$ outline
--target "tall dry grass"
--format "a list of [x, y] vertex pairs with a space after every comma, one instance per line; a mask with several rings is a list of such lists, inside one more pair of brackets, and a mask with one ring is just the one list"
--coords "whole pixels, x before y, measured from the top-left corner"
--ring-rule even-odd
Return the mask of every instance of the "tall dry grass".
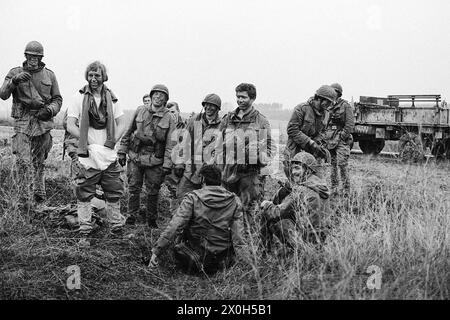
[[[322, 246], [315, 246], [298, 240], [294, 254], [290, 257], [279, 254], [263, 255], [256, 228], [246, 237], [249, 242], [247, 262], [239, 261], [231, 268], [212, 276], [193, 277], [176, 270], [169, 252], [163, 255], [159, 270], [151, 270], [146, 267], [152, 246], [162, 230], [151, 231], [141, 226], [129, 230], [135, 233], [135, 238], [125, 241], [111, 240], [101, 234], [89, 250], [79, 248], [73, 232], [54, 224], [46, 217], [37, 217], [32, 210], [26, 211], [19, 198], [30, 182], [14, 180], [12, 157], [7, 151], [1, 151], [0, 176], [0, 228], [4, 231], [0, 236], [0, 299], [232, 299], [449, 299], [450, 285], [450, 168], [448, 163], [427, 163], [423, 165], [405, 165], [377, 158], [359, 156], [350, 160], [352, 188], [349, 202], [334, 203], [334, 224], [330, 234]], [[68, 161], [57, 160], [60, 150], [56, 150], [47, 161], [47, 192], [50, 198], [49, 205], [66, 205], [72, 201]], [[82, 290], [71, 291], [66, 288], [66, 267], [78, 264], [82, 271]], [[377, 265], [383, 271], [380, 290], [367, 288], [368, 266]], [[161, 203], [162, 227], [169, 222], [167, 190], [163, 189]], [[266, 194], [267, 199], [278, 188], [275, 179], [268, 179]]]

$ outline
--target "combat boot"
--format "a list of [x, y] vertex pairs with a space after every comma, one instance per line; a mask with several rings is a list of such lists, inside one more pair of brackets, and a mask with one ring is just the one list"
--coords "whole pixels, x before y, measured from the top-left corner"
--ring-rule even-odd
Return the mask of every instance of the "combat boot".
[[123, 227], [125, 224], [125, 217], [121, 214], [120, 209], [120, 203], [119, 201], [115, 202], [111, 202], [107, 201], [106, 204], [107, 215], [107, 219], [109, 223], [111, 233], [114, 235], [122, 235], [123, 231]]

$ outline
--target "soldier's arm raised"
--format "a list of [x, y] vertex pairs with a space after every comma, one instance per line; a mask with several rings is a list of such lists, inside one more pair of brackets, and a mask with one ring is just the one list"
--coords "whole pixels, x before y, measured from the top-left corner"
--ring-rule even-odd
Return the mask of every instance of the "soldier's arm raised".
[[287, 127], [287, 133], [289, 137], [293, 139], [296, 144], [300, 145], [303, 150], [311, 142], [311, 138], [301, 131], [300, 128], [303, 124], [304, 118], [304, 111], [301, 106], [297, 106], [293, 112], [290, 120]]
[[194, 196], [193, 194], [187, 194], [183, 199], [179, 207], [176, 211], [169, 224], [159, 237], [156, 244], [153, 248], [152, 253], [159, 256], [162, 251], [167, 247], [177, 234], [186, 228], [191, 217], [193, 212]]

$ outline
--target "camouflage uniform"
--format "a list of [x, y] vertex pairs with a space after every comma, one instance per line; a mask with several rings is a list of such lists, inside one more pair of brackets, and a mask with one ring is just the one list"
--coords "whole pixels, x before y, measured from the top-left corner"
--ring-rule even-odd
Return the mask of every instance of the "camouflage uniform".
[[[263, 230], [271, 235], [275, 235], [283, 244], [290, 248], [295, 248], [295, 234], [299, 232], [303, 240], [315, 243], [324, 241], [329, 224], [330, 213], [329, 200], [329, 191], [324, 180], [315, 174], [311, 174], [303, 183], [289, 187], [284, 187], [279, 190], [274, 197], [273, 201], [263, 209], [262, 215], [268, 228]], [[267, 233], [262, 238], [267, 239]], [[269, 244], [265, 243], [266, 247]]]
[[[221, 122], [220, 129], [223, 133], [225, 138], [224, 147], [225, 151], [223, 161], [224, 165], [224, 169], [222, 178], [224, 186], [230, 191], [236, 193], [239, 197], [242, 203], [246, 217], [254, 210], [254, 206], [261, 201], [264, 195], [264, 177], [260, 175], [261, 168], [267, 165], [267, 160], [266, 156], [271, 157], [271, 129], [267, 118], [252, 106], [248, 112], [241, 118], [238, 116], [239, 108], [231, 112], [224, 116]], [[260, 149], [257, 156], [256, 163], [252, 164], [249, 158], [250, 145], [247, 137], [243, 145], [245, 150], [245, 164], [239, 164], [236, 157], [238, 154], [238, 145], [234, 144], [235, 150], [235, 156], [234, 163], [228, 164], [226, 159], [231, 151], [227, 149], [227, 138], [240, 129], [245, 133], [254, 130], [258, 139], [258, 149]], [[267, 147], [267, 154], [263, 154], [265, 144]], [[267, 136], [261, 137], [259, 134], [265, 132]]]
[[148, 195], [147, 202], [147, 221], [156, 220], [158, 216], [157, 210], [158, 196], [160, 188], [165, 176], [163, 168], [168, 169], [172, 169], [171, 151], [175, 143], [170, 140], [176, 124], [173, 115], [165, 106], [156, 112], [152, 110], [152, 106], [140, 106], [136, 111], [129, 127], [121, 141], [118, 153], [128, 154], [129, 158], [127, 165], [127, 173], [129, 189], [128, 211], [129, 215], [136, 218], [140, 208], [140, 195], [144, 179]]
[[331, 171], [331, 183], [332, 191], [336, 191], [338, 187], [338, 166], [341, 176], [344, 192], [348, 194], [350, 187], [350, 182], [348, 170], [348, 160], [350, 156], [350, 146], [353, 141], [352, 133], [354, 128], [354, 119], [353, 110], [346, 100], [338, 98], [335, 105], [328, 110], [328, 118], [325, 136], [326, 143], [331, 155], [331, 162], [332, 166]]
[[[180, 181], [177, 191], [177, 198], [180, 203], [186, 193], [198, 189], [202, 188], [201, 179], [198, 173], [202, 165], [195, 163], [194, 155], [195, 148], [200, 142], [202, 145], [202, 153], [207, 146], [215, 146], [216, 140], [216, 135], [208, 136], [204, 135], [207, 130], [215, 130], [219, 128], [221, 121], [218, 116], [212, 122], [208, 122], [204, 113], [200, 113], [192, 116], [189, 120], [186, 129], [189, 133], [191, 141], [190, 148], [191, 146], [191, 164], [176, 164], [175, 167], [184, 169], [184, 174]], [[201, 139], [201, 141], [196, 141], [193, 139], [197, 136], [194, 134], [195, 124], [201, 123], [201, 137], [199, 131], [197, 139]], [[201, 161], [204, 161], [203, 157]]]
[[239, 250], [243, 245], [242, 235], [243, 231], [243, 221], [242, 208], [238, 197], [221, 186], [205, 186], [186, 195], [166, 229], [160, 236], [152, 251], [158, 257], [174, 238], [178, 235], [177, 243], [174, 248], [175, 258], [182, 268], [188, 271], [204, 271], [208, 273], [212, 273], [232, 263], [235, 250]]
[[[41, 62], [38, 69], [34, 70], [27, 69], [27, 63], [23, 62], [23, 67], [17, 67], [10, 70], [0, 90], [0, 99], [7, 100], [12, 94], [13, 98], [12, 110], [11, 115], [14, 120], [14, 129], [15, 133], [12, 138], [12, 148], [13, 154], [15, 154], [20, 173], [25, 175], [22, 181], [30, 181], [30, 169], [32, 164], [34, 168], [34, 173], [33, 177], [35, 197], [42, 199], [46, 197], [45, 190], [44, 163], [52, 146], [52, 138], [50, 131], [53, 127], [53, 119], [46, 121], [39, 120], [35, 116], [40, 109], [46, 107], [50, 109], [53, 117], [59, 112], [62, 104], [62, 98], [60, 94], [58, 83], [54, 73], [50, 70], [45, 68], [45, 64]], [[13, 83], [12, 78], [23, 71], [31, 73], [32, 77], [29, 81], [20, 82], [17, 86]]]
[[295, 107], [292, 115], [287, 127], [288, 139], [286, 147], [283, 154], [284, 157], [283, 162], [284, 169], [286, 176], [288, 176], [289, 168], [289, 162], [292, 157], [303, 150], [310, 153], [314, 153], [314, 150], [311, 150], [309, 143], [311, 139], [320, 145], [323, 141], [323, 137], [325, 126], [325, 112], [321, 112], [314, 107], [313, 98], [311, 98], [305, 103], [300, 104]]

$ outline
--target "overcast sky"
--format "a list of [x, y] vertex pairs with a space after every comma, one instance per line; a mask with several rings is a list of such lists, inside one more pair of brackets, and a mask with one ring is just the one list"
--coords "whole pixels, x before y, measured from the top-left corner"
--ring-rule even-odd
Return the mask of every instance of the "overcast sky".
[[[212, 92], [219, 94], [223, 101], [235, 103], [234, 87], [241, 82], [251, 82], [257, 86], [257, 102], [280, 102], [288, 109], [305, 100], [321, 85], [339, 81], [344, 87], [344, 98], [357, 100], [360, 95], [384, 96], [390, 94], [440, 94], [450, 100], [450, 2], [442, 0], [422, 1], [366, 1], [340, 0], [306, 1], [258, 0], [214, 0], [104, 1], [98, 0], [56, 1], [44, 0], [36, 1], [0, 0], [0, 38], [1, 48], [0, 71], [2, 79], [12, 67], [20, 65], [24, 61], [23, 50], [29, 40], [39, 40], [45, 47], [44, 61], [56, 74], [66, 106], [76, 91], [85, 84], [84, 71], [87, 64], [97, 59], [105, 63], [109, 71], [110, 81], [106, 83], [116, 94], [125, 108], [132, 109], [141, 104], [141, 98], [155, 83], [164, 83], [169, 87], [171, 100], [179, 102], [183, 112], [200, 110], [203, 97]], [[6, 107], [2, 100], [0, 108]]]

